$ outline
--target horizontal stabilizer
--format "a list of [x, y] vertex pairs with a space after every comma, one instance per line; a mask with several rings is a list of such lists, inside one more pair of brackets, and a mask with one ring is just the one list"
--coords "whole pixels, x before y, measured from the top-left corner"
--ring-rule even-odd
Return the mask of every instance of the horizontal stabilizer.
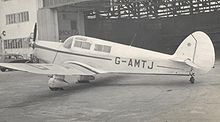
[[184, 62], [191, 67], [199, 69], [200, 67], [191, 61], [189, 60], [185, 60]]

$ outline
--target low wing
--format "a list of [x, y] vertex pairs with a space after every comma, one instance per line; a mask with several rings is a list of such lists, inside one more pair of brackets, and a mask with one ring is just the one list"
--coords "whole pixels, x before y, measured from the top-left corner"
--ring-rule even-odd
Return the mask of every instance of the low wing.
[[52, 64], [48, 64], [30, 63], [0, 63], [0, 66], [21, 71], [33, 73], [40, 74], [57, 75], [92, 75], [102, 73], [102, 72], [85, 64], [83, 64], [79, 62], [68, 62], [62, 65]]

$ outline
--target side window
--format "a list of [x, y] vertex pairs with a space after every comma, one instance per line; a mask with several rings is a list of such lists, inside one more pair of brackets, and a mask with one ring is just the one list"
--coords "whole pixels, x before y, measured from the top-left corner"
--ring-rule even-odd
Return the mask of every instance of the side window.
[[90, 49], [91, 45], [91, 43], [87, 42], [83, 42], [82, 44], [82, 48], [85, 49]]
[[75, 41], [74, 46], [75, 47], [81, 47], [82, 46], [82, 42], [80, 41]]
[[93, 50], [98, 51], [102, 51], [103, 45], [95, 44], [95, 49]]
[[109, 46], [105, 46], [104, 44], [103, 52], [105, 52], [110, 53], [111, 51], [111, 47]]
[[64, 47], [67, 48], [71, 48], [72, 42], [73, 42], [73, 38], [71, 37], [67, 39], [64, 43]]
[[94, 50], [97, 51], [109, 53], [111, 52], [111, 46], [104, 45], [96, 44], [95, 43], [95, 47]]
[[75, 40], [74, 47], [78, 47], [84, 49], [88, 49], [89, 50], [91, 46], [91, 43], [88, 42], [76, 41]]

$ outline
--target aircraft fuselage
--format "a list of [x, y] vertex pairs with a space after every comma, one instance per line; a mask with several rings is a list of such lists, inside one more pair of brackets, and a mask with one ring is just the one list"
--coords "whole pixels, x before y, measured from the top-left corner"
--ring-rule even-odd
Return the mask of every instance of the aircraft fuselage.
[[[165, 54], [147, 50], [130, 46], [125, 45], [93, 38], [81, 36], [73, 36], [71, 45], [68, 48], [64, 47], [65, 43], [43, 41], [39, 41], [35, 44], [37, 45], [33, 54], [37, 57], [43, 62], [59, 64], [63, 64], [68, 61], [75, 61], [90, 65], [92, 67], [106, 71], [112, 73], [124, 73], [138, 74], [161, 75], [189, 75], [190, 67], [182, 63], [175, 62], [171, 61], [172, 55]], [[76, 39], [78, 41], [87, 42], [91, 44], [89, 50], [88, 48], [78, 47], [75, 43]], [[104, 45], [107, 49], [96, 48]], [[109, 49], [110, 46], [110, 51]]]

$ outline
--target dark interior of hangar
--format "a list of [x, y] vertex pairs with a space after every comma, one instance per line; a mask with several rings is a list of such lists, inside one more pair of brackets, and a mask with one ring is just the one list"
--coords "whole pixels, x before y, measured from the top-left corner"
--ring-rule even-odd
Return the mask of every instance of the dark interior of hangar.
[[215, 48], [218, 49], [220, 48], [220, 0], [172, 0], [168, 1], [164, 0], [143, 0], [139, 1], [119, 0], [115, 0], [108, 9], [104, 10], [91, 10], [85, 12], [85, 35], [100, 38], [112, 41], [126, 44], [153, 50], [171, 54], [175, 51], [178, 45], [192, 32], [200, 30], [206, 32], [214, 42]]
[[89, 36], [96, 37], [109, 40], [126, 44], [131, 44], [134, 46], [145, 48], [168, 53], [172, 54], [180, 43], [192, 32], [200, 30], [206, 32], [211, 38], [215, 43], [216, 49], [219, 43], [220, 35], [220, 13], [205, 14], [189, 16], [184, 16], [172, 18], [167, 18], [155, 20], [112, 20], [114, 21], [102, 20], [98, 21], [92, 20], [86, 20], [86, 35]]
[[78, 34], [99, 38], [130, 45], [171, 54], [175, 51], [178, 45], [192, 32], [200, 30], [205, 32], [212, 38], [217, 54], [220, 50], [220, 0], [83, 0], [79, 1], [73, 0], [44, 0], [44, 9], [38, 11], [39, 38], [45, 40], [64, 40], [70, 36]]

